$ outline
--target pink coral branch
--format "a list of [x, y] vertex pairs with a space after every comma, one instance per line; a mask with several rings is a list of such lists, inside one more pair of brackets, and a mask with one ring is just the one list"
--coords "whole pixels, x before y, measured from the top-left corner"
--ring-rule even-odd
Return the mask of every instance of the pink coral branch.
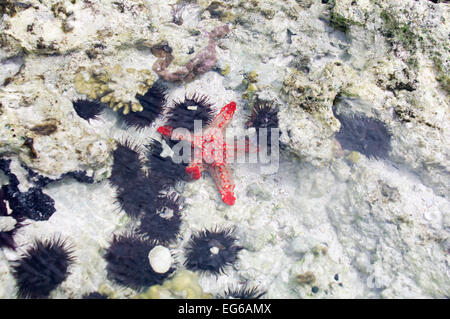
[[159, 52], [158, 59], [153, 66], [153, 70], [162, 78], [167, 81], [176, 81], [191, 80], [196, 76], [205, 73], [210, 70], [216, 65], [217, 61], [215, 45], [215, 39], [220, 38], [227, 34], [230, 30], [227, 24], [215, 28], [207, 34], [209, 38], [209, 44], [203, 49], [195, 55], [196, 56], [186, 64], [171, 72], [167, 69], [173, 59], [173, 57], [170, 52]]

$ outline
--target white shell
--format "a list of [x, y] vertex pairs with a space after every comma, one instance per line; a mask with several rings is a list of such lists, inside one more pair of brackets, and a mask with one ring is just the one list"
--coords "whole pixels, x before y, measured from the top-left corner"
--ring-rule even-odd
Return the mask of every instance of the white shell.
[[150, 265], [155, 272], [158, 273], [166, 273], [170, 268], [172, 263], [172, 259], [171, 254], [168, 248], [158, 245], [160, 246], [155, 246], [150, 252], [148, 256]]

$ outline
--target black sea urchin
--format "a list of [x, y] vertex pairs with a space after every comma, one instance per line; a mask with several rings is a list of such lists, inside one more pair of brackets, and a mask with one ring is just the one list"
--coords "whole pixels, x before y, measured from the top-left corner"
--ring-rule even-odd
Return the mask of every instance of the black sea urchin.
[[167, 243], [176, 239], [176, 237], [179, 232], [181, 223], [180, 206], [181, 204], [179, 198], [177, 198], [175, 193], [167, 196], [162, 196], [157, 198], [154, 206], [154, 210], [145, 212], [145, 214], [141, 219], [140, 225], [138, 229], [138, 232], [146, 236], [150, 239], [154, 240], [160, 243]]
[[161, 114], [164, 107], [166, 103], [166, 91], [164, 87], [158, 83], [156, 83], [147, 91], [145, 95], [136, 95], [136, 97], [140, 103], [144, 110], [137, 112], [131, 112], [125, 115], [122, 114], [121, 117], [127, 126], [136, 128], [141, 129], [151, 125], [152, 122]]
[[251, 114], [246, 124], [246, 128], [253, 127], [256, 129], [258, 141], [258, 145], [260, 142], [260, 129], [267, 129], [267, 145], [270, 146], [271, 144], [271, 129], [280, 127], [279, 126], [278, 111], [277, 107], [272, 106], [272, 103], [258, 100], [253, 107]]
[[52, 290], [54, 289], [66, 279], [69, 273], [68, 269], [74, 260], [72, 253], [71, 248], [67, 246], [64, 240], [58, 238], [45, 241], [37, 240], [34, 244], [17, 262], [13, 267], [13, 274], [16, 279], [18, 288], [18, 298], [47, 298]]
[[391, 149], [391, 136], [384, 123], [375, 118], [371, 118], [361, 115], [352, 116], [338, 115], [335, 114], [336, 118], [340, 121], [341, 125], [340, 131], [335, 136], [343, 148], [352, 151], [356, 151], [365, 155], [369, 158], [387, 158]]
[[142, 212], [147, 211], [152, 209], [157, 196], [160, 191], [161, 191], [162, 187], [149, 178], [144, 177], [136, 180], [131, 180], [125, 187], [119, 188], [118, 193], [116, 198], [119, 205], [121, 209], [127, 213], [131, 217], [138, 217]]
[[147, 240], [131, 235], [122, 235], [120, 236], [114, 236], [113, 240], [106, 253], [105, 258], [107, 262], [107, 266], [108, 278], [124, 286], [138, 290], [157, 284], [161, 284], [165, 278], [173, 272], [171, 268], [168, 272], [161, 274], [155, 272], [150, 265], [148, 255], [151, 250], [156, 246], [155, 242]]
[[222, 272], [227, 265], [230, 265], [235, 262], [237, 258], [237, 253], [243, 248], [235, 244], [237, 239], [233, 236], [233, 229], [225, 229], [223, 230], [216, 230], [212, 231], [208, 230], [203, 230], [196, 234], [192, 235], [187, 247], [185, 266], [190, 270], [197, 270], [214, 274], [218, 274]]
[[146, 157], [147, 159], [145, 163], [146, 167], [150, 170], [150, 175], [152, 179], [159, 183], [167, 185], [172, 185], [177, 181], [186, 179], [185, 168], [188, 163], [175, 163], [171, 156], [162, 156], [163, 148], [161, 143], [157, 141], [153, 140], [151, 143], [145, 146], [147, 149]]
[[97, 119], [99, 115], [104, 107], [100, 102], [96, 101], [84, 100], [80, 99], [78, 100], [73, 102], [73, 105], [74, 109], [78, 115], [79, 116], [84, 119], [88, 121], [92, 119]]
[[249, 287], [245, 285], [239, 288], [228, 289], [223, 293], [225, 294], [217, 296], [218, 299], [259, 299], [267, 292], [265, 291], [260, 291], [258, 287]]
[[194, 133], [194, 120], [201, 120], [202, 128], [210, 124], [214, 117], [214, 111], [212, 107], [212, 103], [210, 103], [207, 96], [195, 94], [190, 97], [185, 96], [184, 101], [177, 101], [172, 109], [168, 113], [169, 118], [167, 124], [175, 128], [185, 128]]
[[119, 188], [127, 188], [129, 184], [141, 178], [144, 174], [142, 169], [143, 167], [139, 157], [139, 153], [136, 147], [132, 146], [130, 142], [126, 141], [123, 143], [119, 144], [113, 153], [114, 160], [111, 175], [109, 179], [111, 183]]

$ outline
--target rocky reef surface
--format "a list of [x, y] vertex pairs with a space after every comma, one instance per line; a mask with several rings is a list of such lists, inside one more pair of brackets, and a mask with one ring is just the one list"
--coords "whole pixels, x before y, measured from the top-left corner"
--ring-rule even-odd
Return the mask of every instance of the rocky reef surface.
[[[19, 181], [22, 193], [33, 187], [27, 175], [31, 171], [54, 181], [42, 188], [55, 202], [55, 213], [47, 220], [27, 220], [14, 235], [18, 249], [0, 248], [0, 298], [14, 298], [18, 292], [11, 265], [35, 239], [60, 234], [71, 244], [75, 261], [66, 280], [49, 295], [53, 298], [79, 298], [95, 290], [115, 298], [212, 297], [231, 287], [248, 282], [265, 291], [263, 298], [449, 298], [450, 294], [450, 151], [449, 4], [444, 1], [412, 0], [232, 0], [228, 1], [122, 0], [89, 1], [85, 0], [4, 0], [0, 5], [0, 158], [11, 160], [10, 169]], [[280, 155], [277, 172], [264, 175], [256, 164], [234, 164], [237, 200], [234, 206], [223, 205], [211, 177], [176, 185], [185, 201], [180, 232], [176, 241], [166, 245], [176, 254], [178, 268], [164, 283], [150, 287], [147, 292], [122, 287], [108, 278], [104, 253], [115, 234], [131, 230], [130, 219], [117, 205], [114, 187], [109, 183], [116, 144], [126, 138], [137, 145], [157, 136], [156, 129], [164, 117], [145, 129], [127, 129], [118, 116], [143, 111], [137, 95], [144, 95], [158, 79], [166, 82], [169, 105], [188, 94], [205, 94], [217, 109], [234, 100], [238, 106], [230, 129], [235, 135], [245, 134], [245, 124], [255, 103], [265, 101], [279, 107]], [[221, 275], [195, 274], [183, 268], [183, 253], [191, 235], [204, 228], [233, 227], [240, 249], [236, 262]], [[96, 120], [84, 121], [73, 109], [72, 102], [79, 99], [95, 99], [107, 106]], [[62, 176], [81, 171], [92, 180], [88, 184]], [[0, 232], [11, 229], [11, 217], [0, 215]], [[1, 185], [11, 183], [4, 171], [0, 173]]]

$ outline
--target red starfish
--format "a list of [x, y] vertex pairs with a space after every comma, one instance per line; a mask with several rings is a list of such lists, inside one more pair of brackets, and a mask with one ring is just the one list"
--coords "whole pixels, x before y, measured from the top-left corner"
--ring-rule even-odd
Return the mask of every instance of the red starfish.
[[[229, 149], [224, 137], [226, 128], [232, 120], [236, 107], [236, 102], [231, 102], [222, 108], [218, 115], [214, 119], [210, 125], [204, 130], [202, 135], [196, 135], [192, 136], [175, 132], [173, 127], [166, 125], [158, 128], [158, 132], [163, 135], [169, 137], [173, 140], [185, 140], [191, 143], [194, 151], [194, 158], [186, 168], [186, 173], [194, 179], [199, 179], [206, 168], [215, 181], [220, 194], [221, 194], [223, 202], [229, 205], [233, 205], [236, 199], [234, 195], [235, 186], [230, 169], [225, 160], [230, 156], [229, 151], [237, 151], [236, 147]], [[250, 147], [247, 142], [245, 149], [247, 152]]]

